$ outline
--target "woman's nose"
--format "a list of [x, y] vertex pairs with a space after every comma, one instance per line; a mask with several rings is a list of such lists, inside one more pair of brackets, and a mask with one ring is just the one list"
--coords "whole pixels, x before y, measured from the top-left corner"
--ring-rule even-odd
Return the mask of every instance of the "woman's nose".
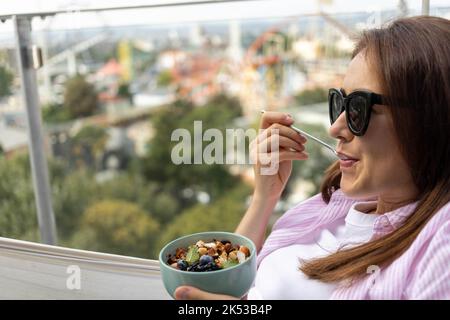
[[345, 111], [343, 111], [329, 129], [329, 135], [334, 138], [337, 139], [342, 139], [348, 141], [350, 141], [354, 136], [349, 129], [347, 125]]

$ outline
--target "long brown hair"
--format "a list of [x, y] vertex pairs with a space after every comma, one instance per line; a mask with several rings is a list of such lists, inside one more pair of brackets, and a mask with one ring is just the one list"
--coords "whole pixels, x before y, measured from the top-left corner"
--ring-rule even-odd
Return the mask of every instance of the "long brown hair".
[[[408, 248], [431, 217], [450, 200], [450, 21], [442, 18], [421, 16], [396, 20], [386, 27], [363, 32], [356, 45], [353, 57], [363, 50], [376, 71], [392, 115], [396, 135], [400, 143], [399, 148], [409, 167], [413, 180], [419, 192], [417, 207], [400, 228], [389, 234], [353, 248], [340, 250], [328, 256], [304, 262], [300, 268], [310, 278], [328, 282], [357, 279], [365, 275], [369, 265], [385, 266], [391, 263]], [[333, 191], [339, 189], [341, 174], [338, 162], [330, 166], [326, 172], [321, 189], [323, 200], [328, 203]]]

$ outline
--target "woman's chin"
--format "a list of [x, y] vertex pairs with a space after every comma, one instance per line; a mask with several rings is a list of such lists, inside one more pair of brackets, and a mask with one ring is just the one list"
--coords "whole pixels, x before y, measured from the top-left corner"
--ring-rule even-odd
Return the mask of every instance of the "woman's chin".
[[366, 200], [370, 198], [371, 199], [375, 197], [374, 195], [366, 190], [364, 190], [361, 188], [354, 185], [356, 184], [348, 184], [342, 181], [341, 182], [340, 188], [344, 195], [350, 198], [352, 198], [358, 200]]
[[362, 190], [356, 186], [353, 180], [349, 181], [351, 179], [342, 178], [340, 184], [340, 188], [344, 195], [351, 198], [363, 198], [366, 196]]
[[352, 195], [353, 194], [355, 190], [353, 180], [348, 178], [343, 175], [341, 178], [340, 184], [340, 188], [345, 195], [348, 196]]

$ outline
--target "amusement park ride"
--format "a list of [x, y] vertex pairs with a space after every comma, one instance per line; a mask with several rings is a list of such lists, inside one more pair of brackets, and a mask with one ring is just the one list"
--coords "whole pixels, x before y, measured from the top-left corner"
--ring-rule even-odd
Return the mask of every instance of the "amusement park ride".
[[[286, 27], [298, 23], [299, 17], [290, 17], [271, 27], [258, 36], [246, 49], [241, 47], [240, 38], [240, 26], [236, 23], [230, 22], [230, 41], [225, 51], [229, 53], [209, 54], [207, 47], [199, 50], [183, 50], [185, 58], [181, 60], [174, 57], [174, 65], [170, 72], [179, 96], [199, 104], [207, 101], [209, 97], [221, 92], [227, 92], [239, 97], [245, 114], [252, 114], [256, 109], [263, 108], [267, 110], [276, 109], [285, 105], [287, 96], [284, 94], [283, 85], [285, 81], [287, 69], [308, 69], [308, 62], [292, 52], [292, 44], [296, 39], [286, 32]], [[63, 51], [51, 57], [45, 57], [46, 62], [41, 73], [45, 87], [43, 97], [51, 100], [58, 88], [63, 86], [57, 82], [55, 88], [51, 88], [51, 79], [55, 79], [55, 74], [61, 74], [61, 69], [66, 69], [68, 75], [76, 74], [78, 69], [76, 56], [109, 39], [110, 31], [106, 29], [97, 35], [67, 48]], [[130, 82], [134, 70], [132, 55], [135, 50], [134, 39], [125, 43], [121, 41], [118, 48], [119, 61], [124, 72], [123, 80]], [[346, 26], [322, 10], [322, 6], [330, 4], [331, 0], [317, 0], [317, 13], [309, 15], [322, 18], [324, 22], [343, 35], [349, 36], [354, 32]], [[46, 56], [45, 43], [41, 45]], [[177, 54], [177, 49], [173, 49], [174, 55]], [[61, 66], [66, 63], [67, 69]]]
[[[286, 66], [295, 65], [308, 69], [308, 61], [302, 61], [302, 58], [292, 52], [292, 37], [284, 31], [288, 26], [298, 21], [298, 17], [293, 17], [285, 20], [271, 27], [257, 37], [240, 57], [236, 58], [231, 56], [211, 57], [203, 53], [188, 53], [188, 58], [182, 61], [178, 61], [172, 70], [172, 76], [175, 84], [180, 88], [178, 94], [194, 102], [200, 103], [218, 92], [228, 91], [232, 88], [237, 88], [233, 93], [237, 94], [244, 108], [244, 114], [251, 114], [262, 107], [267, 110], [276, 109], [282, 106], [285, 102], [282, 92], [282, 88]], [[337, 20], [321, 10], [316, 16], [323, 18], [325, 22], [345, 36], [351, 37], [353, 31]], [[224, 83], [224, 77], [228, 82]], [[234, 45], [230, 42], [229, 46]]]

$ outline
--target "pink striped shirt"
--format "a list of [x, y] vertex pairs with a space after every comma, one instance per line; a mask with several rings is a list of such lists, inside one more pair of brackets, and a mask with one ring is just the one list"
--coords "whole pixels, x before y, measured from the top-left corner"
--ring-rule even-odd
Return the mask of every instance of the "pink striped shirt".
[[[446, 203], [431, 219], [422, 230], [409, 248], [398, 258], [388, 266], [368, 275], [363, 279], [349, 286], [341, 285], [333, 292], [331, 299], [450, 299], [450, 203]], [[269, 254], [277, 249], [295, 244], [310, 243], [312, 232], [326, 227], [331, 223], [347, 214], [352, 204], [362, 201], [346, 197], [341, 190], [337, 190], [333, 194], [328, 205], [323, 201], [320, 193], [302, 202], [285, 213], [275, 224], [261, 251], [258, 256], [258, 265]], [[417, 205], [417, 201], [382, 215], [375, 220], [372, 239], [382, 236], [397, 229], [412, 212]]]

